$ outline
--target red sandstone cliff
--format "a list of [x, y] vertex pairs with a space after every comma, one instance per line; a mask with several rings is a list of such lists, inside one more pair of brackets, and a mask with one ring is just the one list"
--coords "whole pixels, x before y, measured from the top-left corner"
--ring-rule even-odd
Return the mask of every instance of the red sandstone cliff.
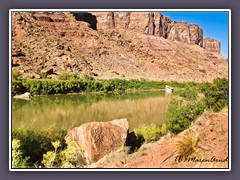
[[[41, 73], [46, 73], [51, 74], [52, 78], [63, 72], [72, 72], [88, 74], [101, 78], [146, 78], [154, 80], [198, 81], [210, 81], [217, 77], [228, 77], [228, 63], [224, 57], [217, 53], [221, 52], [214, 49], [218, 46], [212, 46], [207, 43], [203, 46], [206, 50], [201, 47], [204, 42], [202, 39], [203, 32], [199, 26], [181, 22], [174, 22], [158, 13], [154, 12], [97, 12], [87, 13], [73, 12], [35, 13], [13, 12], [12, 17], [12, 60], [15, 69], [21, 72], [27, 77], [34, 78], [38, 78]], [[214, 51], [212, 54], [208, 51]]]

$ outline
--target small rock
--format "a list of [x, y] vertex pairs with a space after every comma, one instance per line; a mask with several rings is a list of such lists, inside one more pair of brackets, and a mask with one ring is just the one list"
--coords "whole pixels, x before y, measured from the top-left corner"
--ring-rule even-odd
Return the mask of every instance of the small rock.
[[25, 93], [20, 95], [13, 96], [15, 97], [13, 98], [23, 99], [28, 100], [32, 97], [30, 93], [28, 92]]
[[40, 79], [42, 77], [38, 74], [34, 73], [33, 76], [33, 78]]
[[49, 75], [54, 73], [53, 68], [47, 68], [45, 69], [44, 69], [40, 72], [43, 73], [47, 73], [45, 74]]
[[24, 75], [23, 73], [23, 78], [27, 78], [32, 79], [34, 78], [34, 75], [30, 73], [25, 73]]

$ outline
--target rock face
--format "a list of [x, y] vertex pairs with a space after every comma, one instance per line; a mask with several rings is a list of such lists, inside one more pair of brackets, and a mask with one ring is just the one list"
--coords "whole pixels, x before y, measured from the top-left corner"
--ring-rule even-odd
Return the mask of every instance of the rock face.
[[158, 17], [157, 13], [151, 12], [101, 12], [92, 12], [93, 15], [96, 16], [97, 20], [97, 28], [100, 29], [109, 29], [113, 28], [120, 29], [128, 29], [140, 32], [142, 33], [154, 35], [155, 33], [155, 26], [156, 28], [155, 21], [155, 16]]
[[174, 22], [169, 18], [164, 16], [158, 12], [101, 12], [95, 12], [91, 13], [97, 18], [97, 25], [98, 29], [109, 29], [113, 28], [120, 29], [127, 29], [140, 32], [146, 34], [154, 35], [158, 35], [167, 39], [180, 41], [189, 44], [196, 44], [202, 47], [203, 41], [203, 30], [197, 25], [193, 24], [189, 24], [185, 22]]
[[64, 138], [67, 142], [71, 141], [75, 141], [77, 146], [80, 150], [79, 152], [85, 161], [86, 164], [90, 164], [93, 162], [95, 162], [101, 158], [105, 155], [111, 152], [120, 148], [124, 147], [126, 140], [129, 128], [129, 125], [127, 119], [118, 119], [108, 122], [92, 122], [84, 124], [71, 130], [69, 134]]
[[171, 28], [173, 27], [174, 21], [167, 17], [162, 15], [163, 14], [159, 14], [159, 32], [158, 34], [162, 37], [166, 38], [167, 39], [169, 35]]
[[168, 36], [167, 35], [167, 39], [174, 40], [182, 42], [189, 44], [196, 44], [202, 47], [203, 43], [203, 30], [197, 25], [193, 24], [189, 24], [185, 22], [176, 22], [173, 24]]
[[203, 41], [203, 48], [210, 52], [211, 52], [215, 53], [220, 54], [221, 44], [220, 42], [214, 39], [210, 38], [204, 38]]

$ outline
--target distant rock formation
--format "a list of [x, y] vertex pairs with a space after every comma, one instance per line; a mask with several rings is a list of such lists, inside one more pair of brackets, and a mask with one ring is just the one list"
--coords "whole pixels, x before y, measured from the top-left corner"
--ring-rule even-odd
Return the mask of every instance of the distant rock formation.
[[97, 28], [100, 29], [109, 29], [113, 28], [120, 29], [126, 29], [133, 30], [147, 34], [155, 35], [155, 19], [156, 13], [152, 12], [91, 12], [91, 14], [95, 15], [97, 18]]
[[[140, 32], [146, 34], [154, 35], [163, 37], [170, 40], [177, 41], [193, 45], [196, 44], [203, 48], [203, 29], [198, 26], [200, 25], [194, 24], [190, 24], [186, 22], [176, 22], [158, 12], [90, 12], [97, 20], [97, 28], [105, 30], [106, 29], [110, 29], [114, 28], [119, 29], [127, 29]], [[204, 48], [212, 52], [220, 54], [220, 42], [213, 39], [211, 40], [206, 37]]]
[[158, 35], [171, 40], [175, 40], [190, 44], [196, 44], [202, 47], [203, 39], [203, 31], [198, 25], [194, 24], [189, 24], [185, 22], [174, 22], [169, 18], [164, 16], [157, 12], [94, 12], [93, 15], [97, 17], [97, 27], [100, 29], [107, 29], [111, 28], [124, 29], [139, 31], [145, 34]]
[[220, 42], [214, 39], [210, 38], [204, 38], [203, 41], [203, 48], [210, 52], [216, 53], [220, 54], [221, 44]]

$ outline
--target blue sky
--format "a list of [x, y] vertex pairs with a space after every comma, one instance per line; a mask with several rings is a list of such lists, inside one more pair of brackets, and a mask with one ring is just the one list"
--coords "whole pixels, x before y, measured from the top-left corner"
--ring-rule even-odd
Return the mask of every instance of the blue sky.
[[185, 21], [189, 23], [196, 24], [198, 24], [203, 30], [203, 36], [206, 37], [210, 37], [215, 39], [221, 42], [221, 54], [225, 56], [226, 57], [228, 57], [228, 12], [165, 12], [161, 11], [160, 13], [166, 16], [175, 21]]

